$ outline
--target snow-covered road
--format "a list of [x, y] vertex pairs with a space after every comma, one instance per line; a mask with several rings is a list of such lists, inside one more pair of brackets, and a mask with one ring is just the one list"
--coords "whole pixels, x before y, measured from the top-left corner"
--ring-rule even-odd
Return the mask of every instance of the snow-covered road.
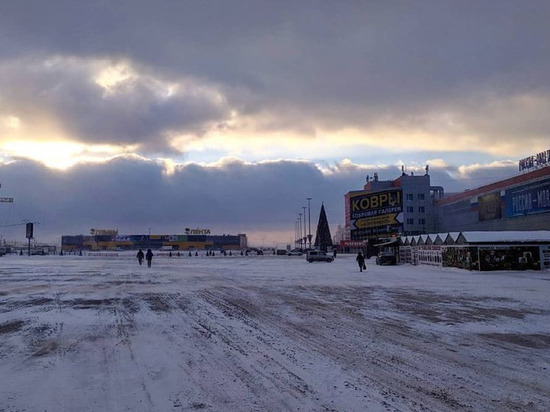
[[334, 263], [308, 263], [301, 257], [259, 256], [155, 258], [152, 269], [138, 265], [131, 255], [114, 257], [6, 256], [0, 258], [0, 411], [327, 411], [463, 411], [549, 411], [550, 403], [550, 272], [516, 272], [480, 273], [417, 266], [379, 267], [370, 262], [367, 273], [358, 272], [353, 256], [339, 256]]

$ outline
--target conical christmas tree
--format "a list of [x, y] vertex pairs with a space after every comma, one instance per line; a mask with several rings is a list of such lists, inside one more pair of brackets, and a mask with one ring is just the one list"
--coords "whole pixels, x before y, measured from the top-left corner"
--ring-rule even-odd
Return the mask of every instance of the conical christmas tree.
[[332, 239], [325, 210], [324, 208], [324, 204], [322, 204], [318, 223], [317, 228], [314, 247], [320, 250], [326, 251], [333, 246]]

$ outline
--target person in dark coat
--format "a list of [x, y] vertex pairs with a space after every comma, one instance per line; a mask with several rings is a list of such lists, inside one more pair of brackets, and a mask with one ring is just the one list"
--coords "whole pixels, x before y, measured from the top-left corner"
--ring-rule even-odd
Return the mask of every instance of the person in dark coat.
[[356, 259], [357, 262], [361, 273], [364, 269], [366, 270], [365, 258], [361, 251], [359, 251], [357, 256]]
[[148, 249], [146, 255], [145, 255], [147, 262], [148, 267], [150, 268], [152, 263], [152, 259], [154, 255], [151, 250], [152, 249]]
[[136, 256], [138, 260], [139, 265], [141, 266], [144, 258], [144, 254], [142, 250], [143, 249], [139, 249], [139, 251], [138, 251]]

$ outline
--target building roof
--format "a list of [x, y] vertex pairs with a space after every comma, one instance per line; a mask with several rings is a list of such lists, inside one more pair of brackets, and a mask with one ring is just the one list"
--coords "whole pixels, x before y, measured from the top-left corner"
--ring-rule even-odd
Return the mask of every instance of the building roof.
[[451, 204], [463, 200], [485, 193], [502, 189], [538, 178], [550, 176], [550, 165], [530, 172], [507, 179], [493, 183], [474, 189], [465, 191], [457, 194], [451, 195], [442, 199], [436, 200], [436, 205], [441, 206]]
[[550, 231], [474, 231], [470, 232], [461, 232], [462, 235], [466, 243], [519, 243], [546, 242], [550, 243]]

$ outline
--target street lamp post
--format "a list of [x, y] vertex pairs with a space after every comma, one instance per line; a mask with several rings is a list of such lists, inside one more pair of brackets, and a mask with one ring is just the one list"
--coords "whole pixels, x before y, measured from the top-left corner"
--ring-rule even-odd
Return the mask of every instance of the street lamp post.
[[295, 223], [295, 248], [298, 248], [298, 241], [299, 237], [298, 233], [298, 220], [296, 220]]
[[302, 249], [302, 241], [301, 234], [302, 228], [301, 224], [302, 218], [302, 213], [299, 213], [299, 241], [301, 251]]
[[301, 208], [303, 209], [304, 223], [304, 233], [303, 231], [304, 237], [303, 236], [304, 241], [304, 249], [307, 249], [307, 235], [306, 230], [307, 232], [306, 219], [306, 207], [304, 206]]
[[309, 232], [308, 236], [309, 244], [309, 249], [311, 249], [311, 239], [312, 241], [311, 229], [310, 210], [310, 201], [313, 199], [310, 197], [307, 198], [308, 202], [308, 222], [309, 228], [308, 232]]

